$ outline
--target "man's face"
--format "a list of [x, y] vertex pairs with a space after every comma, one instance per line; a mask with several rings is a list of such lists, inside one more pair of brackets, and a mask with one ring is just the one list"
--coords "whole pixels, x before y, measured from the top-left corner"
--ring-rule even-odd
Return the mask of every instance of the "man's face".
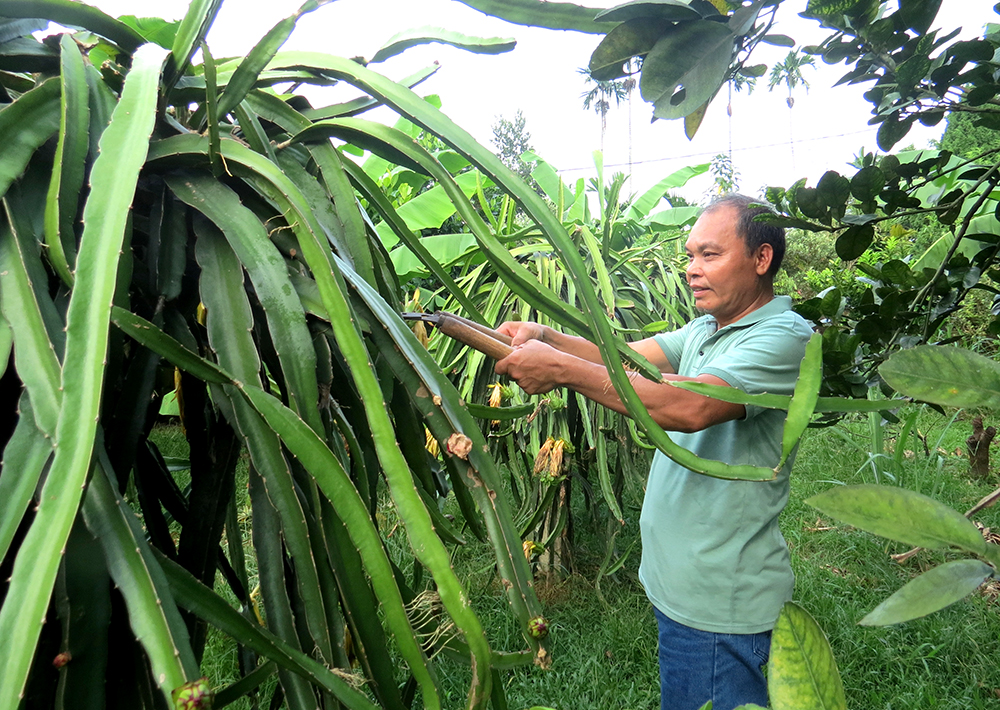
[[772, 252], [769, 245], [761, 246], [755, 254], [748, 255], [745, 245], [736, 230], [736, 209], [729, 207], [721, 207], [701, 216], [693, 227], [685, 245], [689, 259], [686, 274], [698, 308], [714, 316], [721, 327], [734, 322], [759, 307], [771, 297], [769, 283], [762, 279], [770, 264]]

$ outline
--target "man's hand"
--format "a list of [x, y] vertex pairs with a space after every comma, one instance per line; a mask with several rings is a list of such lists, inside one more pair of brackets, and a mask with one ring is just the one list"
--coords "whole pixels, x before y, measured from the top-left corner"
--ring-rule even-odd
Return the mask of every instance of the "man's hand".
[[496, 329], [498, 333], [511, 337], [512, 341], [511, 346], [516, 347], [532, 340], [546, 342], [546, 331], [550, 329], [546, 326], [537, 323], [525, 321], [508, 321], [503, 323]]
[[[562, 385], [560, 376], [565, 367], [565, 359], [570, 357], [534, 337], [525, 341], [519, 345], [515, 344], [514, 350], [510, 355], [495, 364], [495, 373], [502, 375], [507, 375], [516, 381], [523, 391], [530, 395], [546, 393]], [[502, 333], [506, 322], [497, 330]], [[511, 332], [505, 334], [515, 337]], [[523, 323], [528, 326], [536, 324]]]

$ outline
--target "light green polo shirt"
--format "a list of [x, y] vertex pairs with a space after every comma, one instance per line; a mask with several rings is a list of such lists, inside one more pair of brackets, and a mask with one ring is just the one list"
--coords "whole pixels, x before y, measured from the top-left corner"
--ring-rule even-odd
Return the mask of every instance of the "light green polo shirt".
[[[639, 575], [651, 603], [668, 617], [689, 627], [717, 633], [756, 633], [772, 629], [783, 603], [791, 598], [794, 584], [787, 547], [778, 527], [778, 515], [787, 503], [792, 455], [775, 480], [766, 482], [727, 481], [696, 474], [657, 452], [652, 463], [641, 513], [642, 556]], [[717, 376], [733, 387], [749, 393], [792, 394], [811, 329], [805, 320], [791, 310], [791, 299], [781, 295], [740, 320], [719, 330], [713, 316], [702, 316], [676, 331], [655, 336], [677, 374], [692, 377], [704, 374]], [[673, 441], [707, 459], [774, 468], [779, 461], [785, 412], [748, 405], [746, 419], [724, 422], [697, 433], [669, 433]]]

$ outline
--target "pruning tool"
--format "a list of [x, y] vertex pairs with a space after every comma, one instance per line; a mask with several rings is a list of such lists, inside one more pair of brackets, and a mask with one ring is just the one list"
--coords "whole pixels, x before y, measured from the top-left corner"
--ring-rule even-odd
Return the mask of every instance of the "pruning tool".
[[485, 326], [457, 315], [442, 310], [431, 313], [403, 312], [400, 316], [405, 320], [416, 320], [425, 322], [436, 328], [441, 332], [497, 360], [507, 357], [513, 350], [510, 337], [499, 333]]

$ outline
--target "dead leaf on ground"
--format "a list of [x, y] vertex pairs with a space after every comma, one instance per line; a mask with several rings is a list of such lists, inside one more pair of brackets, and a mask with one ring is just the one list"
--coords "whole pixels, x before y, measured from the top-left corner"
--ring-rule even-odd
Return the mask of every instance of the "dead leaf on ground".
[[804, 531], [809, 532], [822, 532], [836, 529], [836, 525], [829, 525], [819, 517], [817, 517], [816, 521], [811, 525], [804, 526]]

